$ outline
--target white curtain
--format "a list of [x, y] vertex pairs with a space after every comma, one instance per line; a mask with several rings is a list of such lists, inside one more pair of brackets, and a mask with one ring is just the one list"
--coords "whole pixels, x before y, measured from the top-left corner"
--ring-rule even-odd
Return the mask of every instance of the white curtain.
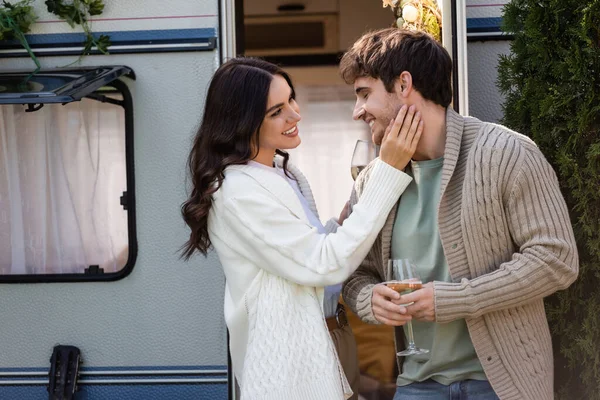
[[98, 265], [108, 273], [120, 270], [126, 262], [128, 255], [127, 213], [119, 203], [120, 197], [126, 189], [124, 114], [122, 107], [85, 99], [65, 105], [45, 105], [41, 110], [27, 113], [22, 105], [0, 106], [0, 274], [34, 274], [81, 273], [91, 265]]
[[302, 142], [298, 148], [290, 151], [290, 161], [301, 169], [307, 178], [313, 191], [321, 220], [325, 221], [332, 217], [337, 218], [350, 195], [353, 185], [350, 168], [352, 155], [357, 139], [370, 140], [370, 128], [362, 121], [353, 121], [352, 116], [355, 100], [352, 85], [333, 85], [319, 86], [297, 85], [295, 89], [302, 119], [299, 125], [300, 135]]

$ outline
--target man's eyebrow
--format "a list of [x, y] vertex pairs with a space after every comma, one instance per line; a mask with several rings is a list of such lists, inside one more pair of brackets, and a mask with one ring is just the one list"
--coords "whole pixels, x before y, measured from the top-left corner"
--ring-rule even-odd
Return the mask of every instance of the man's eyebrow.
[[276, 109], [283, 106], [285, 104], [283, 103], [278, 103], [267, 110], [266, 113], [267, 114]]
[[355, 91], [356, 95], [360, 95], [362, 92], [367, 91], [370, 89], [367, 87], [359, 87], [355, 89]]

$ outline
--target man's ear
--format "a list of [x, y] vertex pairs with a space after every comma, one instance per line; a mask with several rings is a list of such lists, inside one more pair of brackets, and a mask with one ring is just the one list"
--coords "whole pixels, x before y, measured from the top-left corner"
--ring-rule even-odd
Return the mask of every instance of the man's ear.
[[395, 84], [396, 88], [396, 93], [401, 97], [407, 97], [411, 93], [413, 88], [412, 83], [412, 75], [407, 71], [403, 71], [398, 78]]

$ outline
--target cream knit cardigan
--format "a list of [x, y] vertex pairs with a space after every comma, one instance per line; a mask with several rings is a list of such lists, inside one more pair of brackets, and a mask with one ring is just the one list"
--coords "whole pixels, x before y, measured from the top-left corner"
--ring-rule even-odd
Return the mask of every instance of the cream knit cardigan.
[[[453, 282], [434, 282], [434, 292], [436, 321], [442, 323], [464, 318], [479, 359], [494, 390], [501, 400], [517, 399], [544, 400], [553, 398], [553, 360], [551, 339], [542, 298], [571, 285], [578, 275], [578, 255], [567, 208], [554, 172], [537, 147], [530, 139], [501, 126], [461, 116], [448, 108], [446, 122], [447, 131], [438, 215], [439, 232]], [[365, 321], [378, 324], [372, 313], [371, 298], [373, 285], [391, 277], [387, 267], [396, 208], [394, 207], [371, 251], [363, 263], [344, 285], [343, 296], [348, 305]], [[369, 179], [368, 167], [357, 180], [351, 204], [360, 198]], [[402, 329], [396, 329], [397, 342], [401, 342]]]
[[[295, 192], [284, 178], [270, 171], [245, 165], [227, 167], [222, 187], [214, 194], [208, 222], [209, 235], [224, 270], [226, 279], [224, 313], [230, 336], [230, 346], [234, 372], [240, 384], [242, 400], [339, 400], [349, 397], [352, 393], [341, 368], [323, 317], [323, 287], [342, 282], [356, 269], [367, 254], [391, 209], [411, 180], [409, 176], [381, 161], [376, 161], [370, 177], [374, 184], [366, 186], [361, 199], [354, 207], [354, 213], [333, 234], [321, 234], [310, 224]], [[295, 167], [288, 167], [315, 214], [316, 208], [307, 181]], [[326, 229], [333, 230], [330, 223]]]

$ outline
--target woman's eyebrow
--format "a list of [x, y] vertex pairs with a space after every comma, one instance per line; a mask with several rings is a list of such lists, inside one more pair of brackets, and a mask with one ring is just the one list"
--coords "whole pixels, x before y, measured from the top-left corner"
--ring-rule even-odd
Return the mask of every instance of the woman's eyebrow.
[[284, 103], [279, 103], [274, 106], [273, 106], [266, 111], [266, 115], [267, 114], [276, 109], [284, 105]]

